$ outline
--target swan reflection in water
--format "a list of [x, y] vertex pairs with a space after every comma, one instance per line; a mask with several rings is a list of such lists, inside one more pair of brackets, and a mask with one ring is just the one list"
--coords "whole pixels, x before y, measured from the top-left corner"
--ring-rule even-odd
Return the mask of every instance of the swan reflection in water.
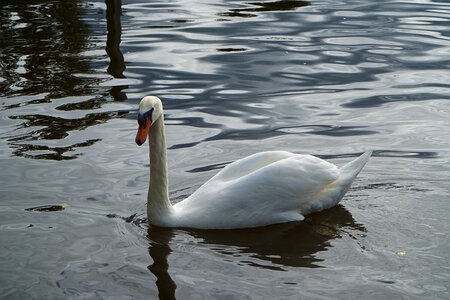
[[161, 299], [175, 299], [176, 284], [170, 275], [170, 267], [168, 263], [168, 257], [172, 252], [176, 253], [184, 245], [177, 245], [175, 250], [172, 240], [182, 244], [187, 234], [189, 241], [185, 241], [186, 248], [192, 247], [192, 239], [199, 245], [206, 245], [209, 251], [214, 251], [227, 256], [238, 265], [242, 264], [274, 270], [281, 270], [285, 267], [297, 267], [312, 268], [321, 267], [320, 263], [322, 259], [318, 258], [316, 254], [331, 247], [331, 241], [339, 239], [346, 230], [358, 231], [362, 233], [366, 232], [364, 226], [356, 223], [351, 214], [341, 204], [330, 209], [309, 215], [305, 221], [273, 225], [260, 228], [229, 230], [208, 230], [174, 229], [152, 227], [148, 228], [148, 238], [150, 243], [149, 252], [153, 262], [148, 268], [157, 278], [156, 284]]

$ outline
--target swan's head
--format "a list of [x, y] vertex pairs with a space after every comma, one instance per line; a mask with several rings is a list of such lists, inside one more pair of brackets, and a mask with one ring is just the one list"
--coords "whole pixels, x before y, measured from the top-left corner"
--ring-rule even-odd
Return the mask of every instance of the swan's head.
[[140, 101], [138, 115], [138, 122], [139, 126], [135, 141], [138, 146], [142, 145], [146, 140], [152, 125], [162, 114], [162, 104], [161, 100], [157, 97], [153, 96], [146, 96]]

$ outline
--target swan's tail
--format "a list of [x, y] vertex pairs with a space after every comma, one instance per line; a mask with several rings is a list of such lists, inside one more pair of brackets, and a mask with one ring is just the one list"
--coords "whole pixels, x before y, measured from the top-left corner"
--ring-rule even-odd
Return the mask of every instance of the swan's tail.
[[353, 181], [365, 165], [369, 159], [373, 151], [367, 151], [357, 158], [343, 166], [340, 170], [340, 177], [338, 180], [338, 184], [335, 190], [338, 194], [332, 206], [336, 205], [343, 197], [350, 187]]
[[341, 176], [340, 181], [340, 185], [348, 185], [352, 183], [355, 178], [359, 173], [365, 165], [369, 159], [372, 153], [372, 151], [367, 151], [357, 158], [343, 166], [340, 170]]
[[320, 201], [314, 201], [311, 206], [302, 210], [302, 213], [306, 214], [308, 213], [320, 211], [335, 206], [343, 197], [350, 187], [353, 181], [365, 165], [369, 159], [373, 151], [367, 151], [357, 158], [343, 166], [340, 170], [340, 175], [338, 179], [330, 184], [323, 195]]
[[307, 205], [301, 207], [301, 211], [302, 215], [320, 211], [330, 208], [338, 204], [348, 190], [351, 184], [370, 158], [372, 151], [367, 151], [357, 158], [343, 166], [343, 167], [339, 169], [339, 177], [324, 188], [321, 193], [317, 195], [317, 199], [313, 201], [307, 203]]

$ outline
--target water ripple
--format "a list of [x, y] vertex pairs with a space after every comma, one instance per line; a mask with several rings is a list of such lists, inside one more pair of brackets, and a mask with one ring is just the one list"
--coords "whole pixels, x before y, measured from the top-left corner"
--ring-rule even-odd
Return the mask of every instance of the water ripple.
[[[13, 2], [0, 6], [0, 161], [2, 169], [0, 173], [0, 228], [3, 250], [0, 254], [2, 270], [10, 270], [0, 286], [0, 297], [24, 299], [39, 296], [46, 298], [155, 298], [160, 297], [197, 298], [351, 298], [355, 295], [383, 298], [448, 298], [448, 267], [442, 263], [448, 252], [447, 230], [449, 157], [449, 101], [450, 7], [445, 1], [337, 1], [253, 0], [219, 1], [105, 1], [72, 1], [31, 3]], [[137, 102], [148, 93], [160, 96], [164, 103], [169, 161], [170, 195], [179, 202], [227, 164], [257, 151], [278, 149], [317, 155], [341, 165], [369, 148], [375, 154], [337, 209], [311, 218], [316, 222], [234, 233], [147, 229], [145, 225], [146, 198], [148, 183], [148, 148], [134, 146]]]

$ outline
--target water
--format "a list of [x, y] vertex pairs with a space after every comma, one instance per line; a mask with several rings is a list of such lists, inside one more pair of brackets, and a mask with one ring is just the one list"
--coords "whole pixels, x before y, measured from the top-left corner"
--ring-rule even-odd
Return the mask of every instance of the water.
[[[448, 225], [450, 160], [449, 123], [450, 5], [444, 1], [282, 1], [256, 2], [234, 1], [123, 1], [50, 1], [1, 3], [0, 28], [0, 169], [0, 299], [73, 299], [112, 298], [245, 299], [450, 299], [449, 229]], [[147, 228], [145, 203], [148, 183], [148, 148], [134, 146], [137, 103], [144, 95], [158, 95], [163, 99], [166, 113], [171, 196], [174, 201], [182, 200], [229, 162], [258, 151], [278, 149], [317, 155], [340, 166], [369, 147], [375, 154], [338, 207], [308, 217], [308, 222], [237, 231], [200, 231]]]

